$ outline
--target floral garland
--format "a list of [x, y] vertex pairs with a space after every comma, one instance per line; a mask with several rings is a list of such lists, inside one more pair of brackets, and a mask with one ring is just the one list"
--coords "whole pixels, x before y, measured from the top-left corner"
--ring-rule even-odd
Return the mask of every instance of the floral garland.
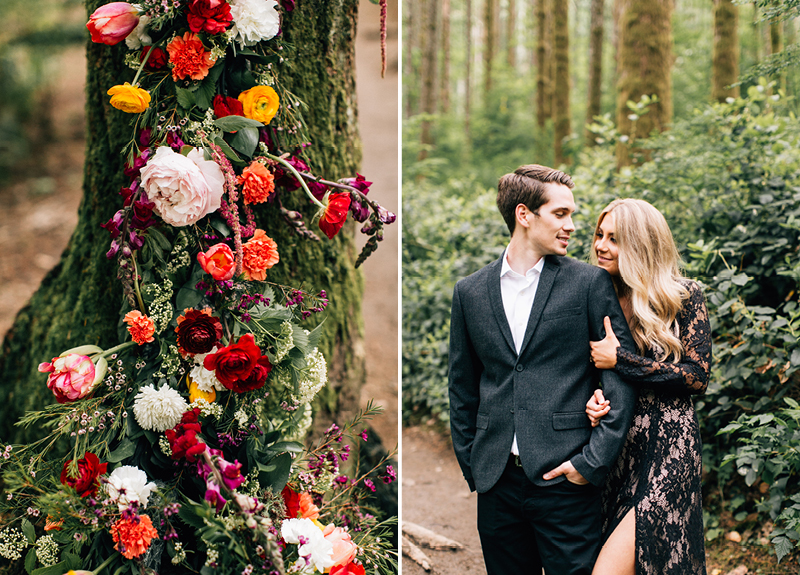
[[[371, 183], [361, 175], [336, 182], [314, 176], [300, 153], [309, 145], [301, 115], [302, 103], [279, 84], [281, 14], [294, 9], [294, 0], [142, 0], [137, 4], [116, 1], [96, 9], [87, 24], [93, 41], [111, 45], [125, 41], [130, 51], [125, 61], [137, 71], [132, 81], [109, 88], [110, 105], [134, 116], [134, 137], [125, 150], [130, 184], [122, 190], [122, 208], [103, 226], [112, 236], [107, 258], [116, 258], [124, 295], [119, 331], [121, 344], [109, 349], [83, 344], [39, 365], [58, 403], [22, 417], [21, 425], [48, 425], [52, 433], [32, 445], [4, 446], [4, 526], [0, 532], [0, 557], [22, 562], [27, 572], [43, 575], [117, 573], [329, 573], [336, 575], [396, 572], [396, 551], [389, 548], [391, 519], [381, 524], [362, 502], [378, 480], [389, 484], [397, 478], [386, 458], [366, 471], [356, 460], [351, 478], [339, 466], [350, 458], [350, 439], [367, 438], [356, 429], [380, 410], [370, 406], [342, 430], [334, 424], [312, 450], [300, 443], [312, 424], [311, 402], [327, 381], [327, 363], [318, 348], [320, 329], [304, 330], [300, 322], [327, 307], [327, 294], [268, 282], [268, 271], [280, 262], [279, 245], [258, 226], [254, 205], [277, 210], [290, 228], [302, 238], [321, 241], [299, 213], [282, 207], [281, 195], [301, 190], [317, 207], [317, 228], [332, 240], [350, 215], [370, 237], [356, 264], [373, 252], [394, 215], [367, 197]], [[61, 459], [46, 456], [68, 444], [70, 454]]]

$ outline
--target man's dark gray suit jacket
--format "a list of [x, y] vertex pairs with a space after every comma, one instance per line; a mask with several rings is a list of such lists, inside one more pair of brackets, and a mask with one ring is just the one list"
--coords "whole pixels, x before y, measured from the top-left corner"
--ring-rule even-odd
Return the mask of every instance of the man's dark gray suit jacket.
[[[634, 351], [634, 344], [607, 271], [566, 257], [546, 256], [520, 353], [517, 355], [501, 297], [500, 276], [502, 258], [456, 283], [452, 302], [449, 369], [451, 431], [456, 456], [471, 490], [483, 493], [491, 489], [501, 476], [508, 461], [513, 438], [516, 431], [522, 466], [529, 480], [540, 487], [566, 481], [565, 475], [548, 482], [541, 476], [569, 459], [580, 474], [596, 486], [601, 484], [621, 450], [631, 421], [636, 394], [613, 370], [597, 370], [590, 362], [590, 342], [604, 338], [604, 316], [609, 316], [622, 348]], [[599, 426], [592, 429], [584, 407], [599, 382], [612, 407]]]

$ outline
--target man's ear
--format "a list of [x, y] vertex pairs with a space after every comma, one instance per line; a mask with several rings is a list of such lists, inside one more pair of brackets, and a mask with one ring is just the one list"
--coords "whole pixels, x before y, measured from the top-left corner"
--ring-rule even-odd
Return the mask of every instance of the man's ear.
[[525, 204], [520, 203], [516, 206], [515, 211], [515, 217], [517, 224], [525, 228], [530, 228], [529, 215], [532, 213]]

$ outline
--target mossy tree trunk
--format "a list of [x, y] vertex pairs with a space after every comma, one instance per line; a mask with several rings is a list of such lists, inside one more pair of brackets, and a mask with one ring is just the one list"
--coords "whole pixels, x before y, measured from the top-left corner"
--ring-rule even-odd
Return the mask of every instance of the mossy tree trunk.
[[714, 37], [712, 61], [712, 99], [722, 103], [727, 97], [739, 97], [739, 86], [729, 87], [737, 81], [739, 73], [739, 60], [740, 52], [738, 36], [738, 5], [733, 4], [732, 0], [714, 0]]
[[517, 47], [516, 34], [516, 5], [515, 0], [508, 0], [507, 8], [506, 29], [506, 61], [509, 69], [514, 70], [516, 67], [516, 51]]
[[442, 0], [442, 7], [441, 20], [442, 24], [441, 37], [442, 60], [441, 67], [440, 90], [440, 106], [442, 114], [448, 114], [450, 107], [450, 0]]
[[465, 24], [465, 83], [464, 128], [467, 147], [471, 141], [470, 134], [471, 101], [472, 89], [472, 26], [473, 22], [472, 13], [472, 0], [465, 0], [466, 23]]
[[[604, 11], [605, 5], [604, 0], [592, 0], [591, 5], [589, 49], [589, 69], [587, 110], [585, 122], [587, 126], [592, 123], [594, 117], [600, 115], [601, 111], [602, 63], [603, 39], [604, 35]], [[594, 135], [586, 129], [586, 144], [593, 147], [596, 143]]]
[[[422, 56], [421, 67], [421, 89], [420, 93], [421, 107], [421, 112], [425, 114], [432, 114], [436, 113], [437, 95], [437, 86], [436, 81], [438, 53], [439, 46], [437, 41], [438, 9], [439, 0], [423, 0], [420, 13], [422, 17], [421, 28], [420, 48]], [[423, 119], [421, 127], [421, 142], [423, 146], [419, 155], [420, 160], [427, 158], [427, 146], [433, 145], [433, 136], [431, 130], [432, 124], [429, 119]]]
[[549, 52], [548, 15], [550, 4], [549, 0], [535, 0], [536, 35], [537, 39], [536, 50], [537, 85], [537, 125], [542, 129], [545, 125], [546, 121], [550, 116], [550, 104], [549, 100], [551, 95], [548, 56]]
[[[620, 133], [630, 138], [627, 144], [622, 141], [617, 147], [617, 167], [629, 165], [633, 162], [630, 144], [637, 137], [645, 137], [654, 131], [660, 132], [666, 129], [671, 119], [672, 111], [671, 86], [672, 46], [671, 19], [674, 0], [621, 0], [618, 61], [617, 66], [617, 96], [616, 109], [617, 127]], [[658, 102], [650, 106], [647, 113], [635, 119], [626, 104], [630, 100], [636, 102], [644, 96], [657, 96]]]
[[571, 129], [570, 114], [570, 81], [569, 58], [569, 3], [556, 1], [554, 7], [554, 82], [553, 111], [554, 133], [554, 156], [556, 166], [569, 162], [563, 150], [563, 142], [570, 134]]
[[[105, 257], [111, 238], [101, 226], [122, 206], [118, 190], [127, 184], [120, 151], [132, 136], [130, 117], [108, 105], [107, 88], [132, 78], [133, 72], [123, 65], [124, 45], [111, 47], [89, 43], [88, 49], [86, 157], [84, 175], [84, 195], [79, 208], [79, 222], [59, 264], [48, 274], [28, 304], [20, 312], [4, 340], [0, 362], [0, 402], [3, 406], [0, 439], [5, 442], [25, 442], [40, 434], [40, 430], [14, 428], [14, 424], [25, 410], [38, 410], [54, 399], [37, 367], [69, 347], [93, 343], [108, 348], [118, 343], [117, 332], [122, 296], [114, 261]], [[354, 69], [354, 48], [358, 0], [302, 0], [284, 20], [283, 29], [288, 46], [293, 46], [279, 74], [284, 85], [308, 105], [305, 117], [313, 143], [307, 152], [313, 171], [333, 179], [354, 175], [360, 161]], [[322, 397], [325, 410], [350, 412], [358, 407], [359, 391], [365, 376], [361, 311], [363, 276], [352, 266], [356, 255], [352, 233], [341, 233], [334, 241], [308, 242], [293, 235], [274, 212], [264, 210], [258, 215], [260, 224], [278, 244], [281, 260], [269, 273], [268, 281], [327, 291], [330, 298], [321, 348], [329, 363], [329, 387]], [[287, 208], [303, 210], [309, 221], [313, 212], [298, 194], [284, 201]], [[88, 14], [106, 2], [102, 0], [86, 0]], [[307, 320], [311, 330], [315, 320]]]
[[485, 0], [484, 9], [484, 22], [485, 30], [483, 52], [484, 70], [484, 106], [491, 106], [490, 97], [492, 86], [493, 66], [497, 41], [497, 11], [496, 6], [499, 0]]
[[[770, 43], [770, 54], [773, 55], [780, 53], [784, 49], [783, 28], [783, 22], [779, 21], [771, 22], [769, 27]], [[785, 91], [786, 87], [786, 78], [785, 74], [779, 74], [776, 78], [778, 88]]]

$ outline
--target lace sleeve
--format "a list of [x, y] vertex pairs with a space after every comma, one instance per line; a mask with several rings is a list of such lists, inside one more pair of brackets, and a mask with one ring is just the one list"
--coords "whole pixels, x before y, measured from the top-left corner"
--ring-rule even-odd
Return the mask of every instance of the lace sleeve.
[[711, 330], [706, 305], [699, 285], [692, 281], [684, 284], [690, 294], [679, 314], [678, 319], [680, 338], [684, 348], [684, 354], [678, 363], [661, 362], [618, 348], [616, 370], [622, 378], [631, 383], [641, 384], [659, 391], [696, 394], [703, 394], [708, 384], [711, 356]]

